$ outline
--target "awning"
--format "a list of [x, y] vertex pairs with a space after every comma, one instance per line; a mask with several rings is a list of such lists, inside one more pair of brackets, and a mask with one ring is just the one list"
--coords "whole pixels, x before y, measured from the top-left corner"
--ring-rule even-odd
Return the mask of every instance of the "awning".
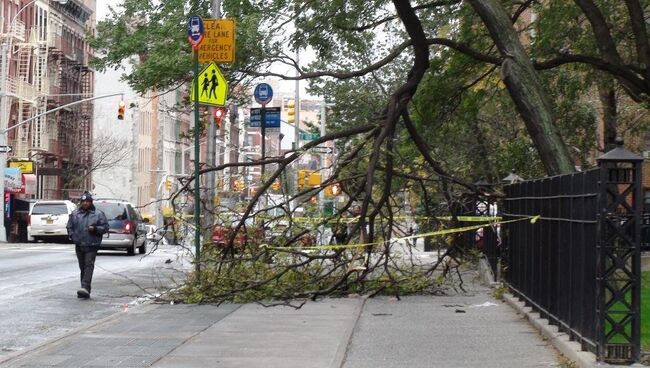
[[22, 176], [19, 168], [4, 168], [4, 184], [5, 192], [13, 193], [17, 194], [19, 193], [23, 193], [24, 188], [23, 187]]
[[37, 179], [35, 174], [21, 174], [20, 169], [18, 168], [5, 168], [5, 183], [4, 181], [5, 192], [16, 194], [36, 194]]
[[37, 186], [37, 178], [35, 174], [23, 174], [22, 176], [24, 187], [24, 191], [21, 193], [28, 194], [36, 194]]

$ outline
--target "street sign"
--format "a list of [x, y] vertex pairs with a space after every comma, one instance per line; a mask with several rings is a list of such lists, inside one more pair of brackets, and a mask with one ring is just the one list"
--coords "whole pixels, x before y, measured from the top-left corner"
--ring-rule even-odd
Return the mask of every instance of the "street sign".
[[321, 154], [331, 154], [333, 153], [333, 149], [330, 147], [320, 146], [316, 146], [311, 149], [312, 153]]
[[235, 57], [235, 19], [204, 19], [205, 37], [199, 48], [199, 62], [203, 64], [211, 62], [222, 63], [234, 63]]
[[199, 45], [200, 45], [204, 38], [204, 33], [205, 33], [203, 21], [201, 17], [197, 16], [190, 17], [188, 24], [188, 41], [192, 45], [194, 49], [198, 49]]
[[[199, 93], [199, 103], [202, 104], [216, 106], [225, 106], [227, 98], [228, 87], [228, 83], [215, 63], [209, 63], [199, 74], [198, 85], [200, 90]], [[192, 86], [191, 99], [193, 103], [195, 99], [195, 95]]]
[[34, 173], [34, 162], [32, 161], [9, 161], [8, 163], [8, 167], [13, 168], [19, 168], [22, 174], [30, 174]]
[[300, 133], [299, 138], [306, 141], [309, 140], [315, 140], [320, 138], [320, 134], [318, 133]]
[[254, 91], [254, 95], [255, 99], [259, 104], [264, 105], [265, 105], [271, 101], [273, 96], [273, 91], [270, 85], [266, 83], [262, 83], [257, 85]]
[[0, 146], [0, 153], [8, 153], [12, 152], [12, 147], [10, 146]]
[[[281, 125], [281, 121], [280, 117], [282, 108], [278, 107], [265, 108], [265, 128], [279, 128]], [[250, 108], [250, 128], [257, 128], [261, 127], [261, 108]]]

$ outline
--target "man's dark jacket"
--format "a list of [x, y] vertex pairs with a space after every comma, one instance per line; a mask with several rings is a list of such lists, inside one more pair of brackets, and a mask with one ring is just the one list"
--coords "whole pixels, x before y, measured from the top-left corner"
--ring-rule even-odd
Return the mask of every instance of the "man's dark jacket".
[[[79, 208], [70, 215], [67, 225], [67, 231], [74, 244], [86, 247], [99, 247], [101, 243], [103, 234], [105, 234], [109, 229], [108, 221], [104, 213], [91, 205], [87, 210]], [[95, 231], [91, 233], [88, 229], [91, 224], [95, 227]]]

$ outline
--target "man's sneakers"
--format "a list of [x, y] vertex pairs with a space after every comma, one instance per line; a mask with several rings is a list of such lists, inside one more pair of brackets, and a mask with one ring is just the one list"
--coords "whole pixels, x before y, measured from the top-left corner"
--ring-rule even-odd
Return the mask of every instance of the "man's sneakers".
[[90, 298], [90, 294], [88, 290], [84, 288], [80, 288], [77, 292], [77, 297], [80, 298], [86, 299]]

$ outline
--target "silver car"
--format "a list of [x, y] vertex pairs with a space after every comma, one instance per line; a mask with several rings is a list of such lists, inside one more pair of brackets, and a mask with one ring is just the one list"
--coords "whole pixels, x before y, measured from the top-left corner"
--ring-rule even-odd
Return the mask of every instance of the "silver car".
[[137, 248], [140, 254], [144, 254], [147, 250], [146, 227], [148, 220], [143, 218], [135, 207], [130, 203], [122, 200], [110, 199], [96, 199], [93, 203], [97, 210], [101, 210], [106, 215], [109, 225], [109, 232], [105, 234], [101, 244], [100, 249], [125, 249], [129, 255], [134, 255]]

